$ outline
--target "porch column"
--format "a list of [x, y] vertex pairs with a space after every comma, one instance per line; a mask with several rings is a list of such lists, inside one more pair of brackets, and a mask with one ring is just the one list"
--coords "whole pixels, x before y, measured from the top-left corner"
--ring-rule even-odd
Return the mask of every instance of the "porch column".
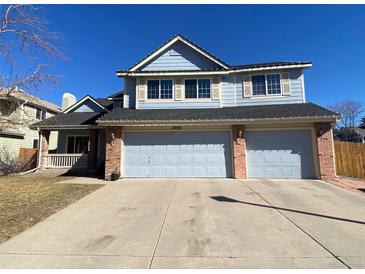
[[123, 143], [122, 136], [122, 127], [107, 127], [106, 130], [106, 140], [105, 163], [105, 180], [110, 180], [111, 178], [111, 174], [114, 173], [119, 173], [120, 175], [121, 169], [121, 156]]
[[320, 180], [332, 180], [336, 178], [335, 164], [334, 153], [332, 127], [330, 123], [315, 123], [316, 136], [318, 155], [320, 174]]
[[88, 160], [87, 167], [91, 169], [95, 169], [96, 168], [97, 154], [97, 148], [98, 130], [96, 129], [89, 129], [89, 135], [88, 154]]
[[46, 163], [46, 157], [45, 157], [48, 153], [49, 145], [49, 141], [50, 131], [48, 130], [41, 130], [39, 135], [41, 140], [40, 139], [40, 143], [38, 146], [38, 161], [40, 161], [40, 167], [43, 168], [45, 167]]
[[246, 167], [246, 144], [244, 135], [245, 131], [245, 127], [242, 125], [233, 125], [232, 128], [232, 145], [233, 167], [233, 177], [236, 179], [245, 179], [247, 178]]

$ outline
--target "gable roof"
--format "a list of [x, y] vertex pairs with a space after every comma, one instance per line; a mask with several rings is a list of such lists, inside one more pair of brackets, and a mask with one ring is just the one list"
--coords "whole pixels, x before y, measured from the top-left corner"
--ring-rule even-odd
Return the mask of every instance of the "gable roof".
[[[160, 75], [177, 75], [190, 73], [191, 75], [200, 74], [226, 74], [240, 72], [245, 72], [265, 70], [284, 69], [302, 68], [303, 69], [311, 67], [313, 62], [309, 61], [282, 61], [263, 63], [230, 65], [226, 63], [198, 45], [182, 35], [177, 34], [166, 42], [161, 46], [150, 54], [145, 57], [128, 69], [124, 70], [117, 70], [116, 73], [118, 77], [129, 76], [137, 76]], [[142, 71], [140, 68], [172, 45], [178, 41], [180, 41], [187, 45], [202, 55], [219, 65], [221, 67], [206, 69], [194, 70], [164, 70]]]
[[107, 111], [106, 107], [104, 106], [99, 102], [91, 96], [89, 95], [87, 95], [80, 100], [63, 111], [62, 113], [69, 113], [71, 111], [76, 109], [86, 101], [89, 100], [93, 102], [96, 105], [105, 111]]
[[228, 69], [230, 66], [215, 56], [183, 36], [179, 34], [177, 34], [166, 42], [161, 46], [157, 49], [148, 55], [127, 70], [132, 72], [136, 71], [142, 66], [165, 50], [172, 45], [178, 41], [182, 42], [193, 49], [220, 66], [224, 69]]
[[45, 100], [39, 98], [35, 96], [31, 95], [20, 89], [14, 90], [12, 90], [9, 94], [9, 89], [3, 88], [2, 90], [0, 87], [0, 99], [9, 100], [13, 99], [16, 100], [20, 100], [34, 106], [42, 108], [50, 111], [54, 113], [60, 113], [61, 111], [60, 107], [56, 105]]
[[103, 113], [97, 112], [71, 112], [69, 113], [64, 113], [58, 114], [44, 120], [38, 122], [31, 125], [31, 129], [44, 128], [73, 128], [88, 127], [96, 125], [96, 120], [103, 115]]

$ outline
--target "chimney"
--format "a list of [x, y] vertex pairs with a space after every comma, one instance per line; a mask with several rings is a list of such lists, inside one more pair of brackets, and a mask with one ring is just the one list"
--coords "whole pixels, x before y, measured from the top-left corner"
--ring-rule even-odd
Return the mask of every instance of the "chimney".
[[77, 101], [75, 96], [74, 95], [67, 92], [63, 94], [62, 99], [62, 111], [63, 111], [68, 108], [72, 105]]

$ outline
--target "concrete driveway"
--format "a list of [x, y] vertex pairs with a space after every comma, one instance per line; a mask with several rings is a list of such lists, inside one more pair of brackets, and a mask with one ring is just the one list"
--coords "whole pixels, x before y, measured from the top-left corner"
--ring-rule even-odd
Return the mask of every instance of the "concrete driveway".
[[5, 268], [349, 268], [365, 268], [365, 196], [342, 189], [320, 181], [308, 180], [216, 180], [202, 179], [190, 180], [184, 179], [152, 180], [123, 180], [117, 183], [111, 183], [15, 237], [0, 246], [0, 267]]

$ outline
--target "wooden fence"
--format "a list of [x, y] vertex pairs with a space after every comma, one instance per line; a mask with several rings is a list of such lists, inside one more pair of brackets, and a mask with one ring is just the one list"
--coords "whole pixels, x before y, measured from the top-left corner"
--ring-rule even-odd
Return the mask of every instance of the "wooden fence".
[[335, 153], [336, 167], [337, 175], [351, 177], [356, 178], [365, 179], [365, 144], [359, 143], [347, 142], [339, 141], [335, 141], [334, 144], [335, 149]]
[[37, 151], [37, 149], [29, 148], [20, 148], [19, 153], [19, 162], [24, 170], [31, 169], [36, 167]]

